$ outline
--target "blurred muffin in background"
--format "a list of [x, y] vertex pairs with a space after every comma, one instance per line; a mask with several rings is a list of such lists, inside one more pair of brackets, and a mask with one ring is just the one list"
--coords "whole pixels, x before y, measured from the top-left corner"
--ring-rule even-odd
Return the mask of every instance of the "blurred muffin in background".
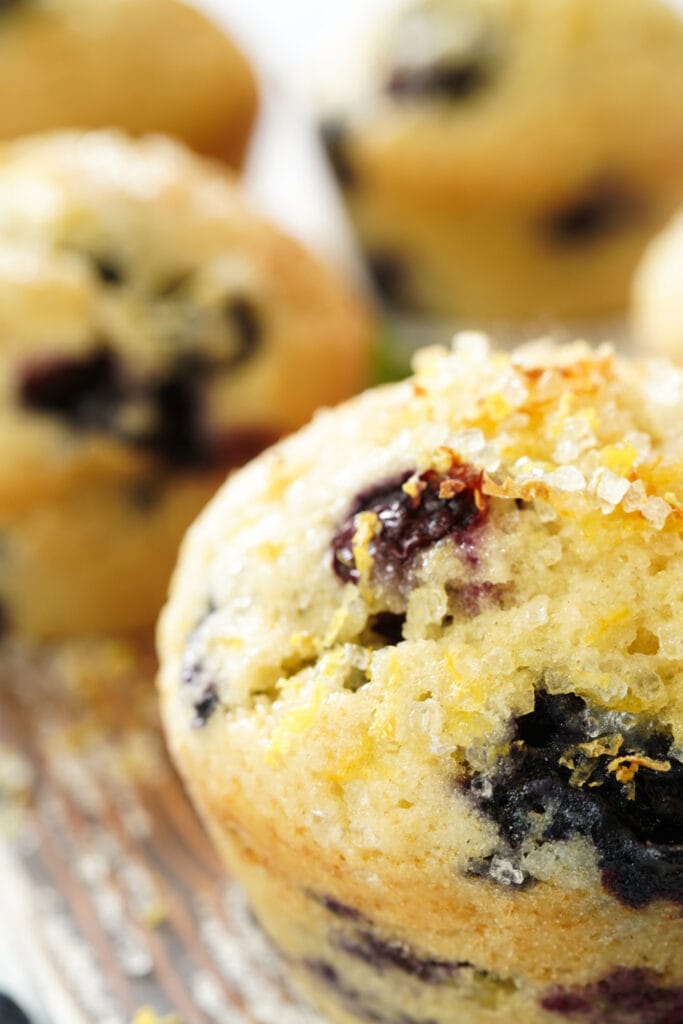
[[683, 17], [658, 0], [420, 0], [401, 12], [387, 28], [365, 73], [348, 84], [351, 94], [332, 105], [322, 128], [323, 140], [378, 290], [389, 306], [405, 312], [478, 322], [590, 317], [625, 307], [631, 274], [646, 243], [674, 211], [683, 190]]
[[653, 353], [659, 352], [680, 363], [683, 359], [683, 212], [680, 212], [660, 235], [648, 247], [634, 279], [632, 302], [632, 322], [636, 339], [641, 347]]
[[236, 167], [240, 167], [257, 107], [257, 88], [252, 68], [228, 36], [206, 16], [179, 0], [7, 0], [0, 4], [0, 139], [68, 127], [87, 128], [120, 127], [131, 133], [163, 132], [178, 138], [200, 152], [221, 157]]
[[338, 278], [248, 209], [227, 171], [160, 137], [131, 142], [121, 135], [103, 132], [36, 137], [6, 145], [0, 154], [0, 608], [6, 629], [38, 637], [102, 630], [134, 630], [151, 626], [161, 605], [180, 536], [227, 472], [306, 420], [319, 404], [333, 404], [364, 384], [371, 322], [363, 306]]

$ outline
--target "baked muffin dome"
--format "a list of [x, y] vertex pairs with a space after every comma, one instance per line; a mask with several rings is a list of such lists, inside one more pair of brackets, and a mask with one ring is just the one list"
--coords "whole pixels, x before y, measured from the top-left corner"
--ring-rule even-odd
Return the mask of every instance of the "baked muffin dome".
[[584, 317], [625, 307], [631, 273], [645, 244], [671, 214], [681, 197], [683, 165], [683, 17], [661, 0], [554, 0], [419, 0], [402, 10], [381, 36], [374, 60], [329, 110], [322, 135], [376, 285], [390, 306], [406, 311], [467, 320], [521, 320], [540, 317]]
[[229, 37], [207, 17], [182, 0], [5, 0], [0, 6], [0, 139], [70, 127], [85, 129], [119, 127], [137, 135], [156, 131], [173, 135], [199, 151], [224, 158], [235, 167], [241, 164], [257, 106], [257, 84], [248, 62]]
[[660, 353], [679, 363], [683, 360], [683, 212], [680, 212], [647, 249], [635, 275], [632, 297], [632, 324], [637, 338], [642, 348], [651, 353]]
[[195, 801], [229, 866], [245, 883], [258, 917], [306, 990], [333, 1021], [542, 1024], [571, 1020], [586, 1024], [672, 1024], [683, 1011], [683, 688], [683, 518], [683, 373], [667, 364], [617, 360], [608, 348], [531, 346], [510, 355], [488, 354], [483, 337], [463, 334], [454, 353], [432, 348], [419, 354], [414, 379], [364, 394], [306, 427], [235, 474], [190, 528], [159, 631], [161, 700], [170, 747]]
[[318, 404], [333, 403], [357, 390], [363, 382], [370, 321], [362, 305], [337, 277], [250, 210], [227, 172], [158, 137], [134, 142], [113, 133], [67, 134], [22, 140], [0, 148], [0, 521], [1, 545], [0, 601], [5, 617], [19, 632], [42, 634], [151, 626], [160, 608], [180, 536], [228, 470], [306, 421]]

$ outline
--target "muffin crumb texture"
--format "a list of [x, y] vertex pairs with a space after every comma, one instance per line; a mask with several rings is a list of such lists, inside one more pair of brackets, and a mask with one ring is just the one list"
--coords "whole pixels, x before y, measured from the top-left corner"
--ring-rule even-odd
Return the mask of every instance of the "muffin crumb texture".
[[194, 525], [185, 542], [160, 631], [162, 704], [174, 756], [227, 862], [246, 885], [256, 913], [301, 984], [333, 1021], [408, 1024], [577, 1021], [581, 1024], [674, 1024], [683, 1019], [683, 643], [683, 373], [666, 362], [619, 359], [608, 346], [532, 344], [505, 355], [490, 351], [484, 335], [459, 334], [452, 351], [434, 347], [418, 353], [412, 380], [370, 392], [330, 412], [235, 475]]

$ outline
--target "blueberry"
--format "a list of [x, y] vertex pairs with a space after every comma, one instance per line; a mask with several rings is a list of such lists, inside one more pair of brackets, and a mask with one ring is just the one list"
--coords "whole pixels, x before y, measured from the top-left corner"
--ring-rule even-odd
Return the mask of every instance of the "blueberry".
[[422, 550], [449, 536], [457, 544], [463, 544], [471, 531], [483, 521], [486, 509], [481, 490], [481, 473], [472, 467], [454, 462], [449, 473], [440, 474], [432, 470], [423, 473], [418, 479], [416, 488], [407, 493], [403, 486], [412, 474], [408, 471], [360, 493], [353, 502], [349, 512], [332, 539], [333, 569], [342, 582], [358, 583], [359, 575], [353, 552], [353, 541], [357, 527], [356, 516], [361, 512], [373, 512], [377, 517], [380, 530], [370, 543], [374, 574], [395, 581], [409, 566], [413, 558]]
[[201, 727], [205, 725], [213, 714], [219, 704], [219, 700], [215, 684], [211, 683], [203, 688], [201, 696], [194, 703], [195, 717], [192, 724], [195, 727]]
[[29, 1019], [12, 998], [0, 992], [0, 1024], [30, 1024]]
[[336, 968], [327, 962], [320, 960], [308, 959], [304, 961], [304, 965], [309, 972], [321, 980], [327, 985], [339, 991], [341, 987], [341, 983], [339, 973]]
[[312, 959], [308, 959], [302, 962], [306, 970], [317, 980], [333, 991], [342, 1004], [357, 1018], [376, 1024], [398, 1024], [395, 1020], [387, 1016], [367, 1001], [364, 995], [343, 978], [338, 969], [327, 961]]
[[335, 944], [347, 954], [362, 961], [380, 973], [387, 969], [394, 969], [417, 978], [423, 983], [437, 985], [449, 982], [462, 968], [473, 967], [468, 961], [450, 961], [439, 958], [421, 956], [400, 940], [387, 940], [366, 929], [357, 929], [352, 936], [341, 934], [334, 939]]
[[650, 970], [621, 967], [616, 969], [605, 977], [588, 985], [571, 988], [560, 988], [542, 998], [540, 1005], [545, 1011], [587, 1024], [681, 1024], [683, 1020], [683, 987], [664, 987], [660, 985], [658, 975]]
[[131, 442], [162, 456], [169, 464], [180, 467], [201, 465], [211, 461], [209, 448], [202, 419], [203, 408], [201, 394], [202, 372], [191, 359], [178, 360], [171, 370], [148, 388], [147, 400], [153, 412], [154, 423], [150, 431], [137, 436], [133, 435], [129, 438]]
[[201, 624], [200, 621], [188, 638], [181, 669], [181, 681], [184, 686], [191, 687], [193, 691], [193, 699], [192, 703], [194, 714], [191, 725], [194, 729], [205, 725], [218, 707], [220, 702], [216, 683], [207, 667], [198, 653], [193, 641]]
[[642, 215], [642, 202], [617, 183], [599, 182], [590, 186], [572, 202], [547, 213], [540, 222], [540, 233], [550, 244], [569, 247], [590, 244], [629, 226]]
[[464, 100], [479, 92], [488, 85], [490, 77], [488, 69], [482, 62], [475, 59], [465, 59], [457, 61], [442, 61], [432, 65], [397, 68], [393, 71], [386, 85], [386, 91], [396, 100], [438, 97], [450, 100]]
[[330, 896], [310, 894], [335, 917], [346, 923], [350, 930], [332, 932], [331, 941], [334, 946], [353, 958], [360, 960], [368, 966], [381, 973], [390, 968], [416, 978], [425, 984], [434, 985], [448, 983], [464, 968], [474, 969], [481, 977], [487, 973], [476, 969], [469, 961], [452, 961], [434, 957], [420, 955], [400, 939], [387, 939], [377, 934], [367, 916], [360, 911]]
[[254, 301], [245, 295], [237, 294], [226, 298], [221, 313], [227, 331], [225, 352], [220, 353], [202, 352], [200, 332], [193, 325], [203, 322], [190, 297], [192, 274], [181, 273], [170, 278], [157, 291], [157, 298], [179, 303], [179, 316], [183, 316], [191, 325], [187, 336], [179, 338], [185, 351], [181, 359], [194, 361], [196, 368], [207, 374], [217, 369], [224, 370], [238, 366], [254, 355], [263, 339], [264, 331], [262, 317]]
[[344, 919], [358, 922], [366, 920], [365, 916], [358, 910], [330, 896], [324, 895], [319, 897], [315, 897], [327, 910], [335, 916]]
[[367, 262], [368, 270], [379, 296], [387, 305], [396, 307], [411, 308], [411, 303], [407, 294], [407, 271], [405, 263], [398, 255], [390, 251], [373, 251], [367, 254]]
[[190, 297], [192, 278], [191, 274], [181, 274], [169, 279], [157, 294], [160, 299], [179, 303], [177, 315], [190, 326], [179, 338], [183, 353], [179, 358], [185, 362], [193, 361], [195, 370], [207, 375], [216, 370], [224, 371], [239, 366], [254, 355], [262, 342], [264, 333], [262, 317], [254, 301], [241, 293], [227, 297], [219, 313], [225, 326], [225, 346], [222, 352], [202, 351], [202, 316]]
[[[575, 694], [550, 694], [539, 690], [533, 711], [513, 722], [513, 735], [509, 750], [492, 773], [472, 775], [464, 786], [480, 810], [497, 824], [503, 844], [499, 855], [513, 859], [526, 838], [533, 834], [537, 841], [553, 842], [581, 835], [591, 840], [596, 849], [603, 887], [626, 905], [637, 909], [659, 898], [683, 904], [683, 849], [681, 826], [683, 819], [683, 764], [672, 756], [673, 739], [669, 732], [642, 718], [616, 723]], [[618, 777], [617, 752], [628, 770], [629, 758], [639, 758], [636, 771]]]
[[238, 365], [250, 358], [256, 350], [262, 338], [263, 332], [261, 319], [254, 304], [249, 299], [242, 297], [234, 297], [228, 303], [225, 310], [226, 316], [237, 337], [238, 344], [235, 354], [231, 356], [229, 363], [230, 367]]
[[109, 258], [92, 256], [92, 263], [98, 277], [102, 283], [109, 285], [119, 285], [124, 282], [125, 276], [121, 267], [118, 263]]
[[543, 748], [560, 751], [571, 745], [586, 741], [589, 737], [589, 712], [585, 701], [580, 697], [572, 693], [564, 694], [551, 694], [542, 690], [536, 693], [534, 708], [532, 712], [517, 719], [515, 725], [515, 739], [530, 747]]
[[302, 961], [304, 968], [315, 978], [334, 991], [337, 997], [355, 1018], [375, 1024], [436, 1024], [433, 1018], [418, 1020], [404, 1013], [387, 1008], [381, 1008], [367, 998], [365, 994], [359, 991], [343, 978], [339, 970], [331, 964], [323, 960], [310, 959]]
[[[114, 435], [129, 444], [157, 455], [170, 464], [179, 466], [200, 465], [211, 461], [211, 453], [202, 422], [201, 384], [204, 372], [194, 359], [179, 359], [164, 376], [143, 382], [134, 382], [126, 379], [120, 362], [110, 349], [103, 347], [80, 359], [62, 358], [26, 365], [19, 386], [21, 403], [33, 411], [60, 416], [71, 428], [95, 430]], [[129, 430], [121, 416], [126, 404], [132, 402], [148, 409], [151, 425], [141, 430]]]
[[[263, 333], [257, 310], [248, 300], [237, 296], [226, 305], [225, 315], [228, 320], [233, 344], [228, 360], [214, 361], [199, 352], [179, 353], [164, 373], [145, 378], [133, 378], [111, 348], [104, 343], [83, 357], [61, 357], [29, 362], [21, 370], [18, 383], [19, 399], [23, 406], [35, 412], [58, 416], [73, 429], [99, 431], [158, 457], [168, 465], [180, 467], [204, 467], [227, 464], [236, 465], [250, 458], [276, 439], [272, 432], [257, 430], [237, 432], [221, 437], [209, 436], [204, 417], [204, 392], [210, 375], [220, 367], [237, 366], [256, 350]], [[129, 407], [143, 411], [142, 426], [131, 425], [131, 418], [126, 415]], [[138, 417], [131, 417], [136, 425]]]
[[19, 382], [20, 398], [24, 406], [35, 411], [60, 415], [76, 426], [89, 427], [101, 427], [106, 425], [112, 409], [120, 401], [122, 385], [117, 360], [108, 348], [100, 347], [80, 358], [63, 357], [29, 363], [25, 366]]

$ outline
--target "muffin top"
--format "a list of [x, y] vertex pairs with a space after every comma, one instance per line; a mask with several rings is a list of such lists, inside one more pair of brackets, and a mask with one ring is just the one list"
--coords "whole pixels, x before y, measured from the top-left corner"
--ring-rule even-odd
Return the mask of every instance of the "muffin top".
[[506, 0], [420, 0], [405, 7], [384, 29], [365, 68], [349, 76], [348, 93], [324, 129], [340, 179], [351, 187], [379, 179], [385, 188], [409, 192], [428, 204], [447, 195], [551, 198], [559, 194], [608, 192], [613, 199], [637, 198], [639, 186], [665, 177], [674, 180], [683, 167], [683, 17], [661, 0]]
[[[280, 827], [297, 843], [303, 826], [325, 845], [351, 835], [358, 850], [451, 858], [455, 814], [464, 858], [488, 849], [472, 806], [504, 791], [519, 740], [536, 744], [539, 762], [559, 773], [564, 790], [618, 803], [626, 815], [662, 803], [666, 821], [649, 838], [680, 835], [683, 645], [683, 373], [665, 362], [634, 362], [616, 357], [609, 347], [531, 345], [511, 355], [489, 354], [482, 335], [461, 335], [453, 352], [429, 348], [418, 355], [413, 380], [372, 391], [330, 412], [235, 475], [216, 496], [187, 536], [160, 631], [162, 697], [172, 747], [193, 789], [221, 815], [239, 788], [257, 815], [285, 815]], [[625, 881], [619, 895], [638, 901]], [[675, 892], [683, 899], [679, 864]], [[619, 863], [631, 862], [620, 846]]]
[[0, 139], [72, 127], [81, 129], [117, 126], [132, 133], [165, 132], [183, 140], [199, 151], [223, 157], [233, 166], [240, 165], [258, 102], [256, 81], [249, 63], [225, 32], [191, 3], [175, 0], [4, 0], [0, 4], [0, 93], [4, 99], [0, 115]]
[[38, 136], [0, 148], [0, 493], [22, 501], [67, 485], [76, 475], [125, 473], [150, 463], [189, 469], [238, 463], [241, 447], [256, 449], [306, 420], [315, 405], [348, 396], [361, 382], [368, 325], [365, 311], [335, 276], [249, 209], [228, 172], [157, 136], [133, 142], [114, 132]]

